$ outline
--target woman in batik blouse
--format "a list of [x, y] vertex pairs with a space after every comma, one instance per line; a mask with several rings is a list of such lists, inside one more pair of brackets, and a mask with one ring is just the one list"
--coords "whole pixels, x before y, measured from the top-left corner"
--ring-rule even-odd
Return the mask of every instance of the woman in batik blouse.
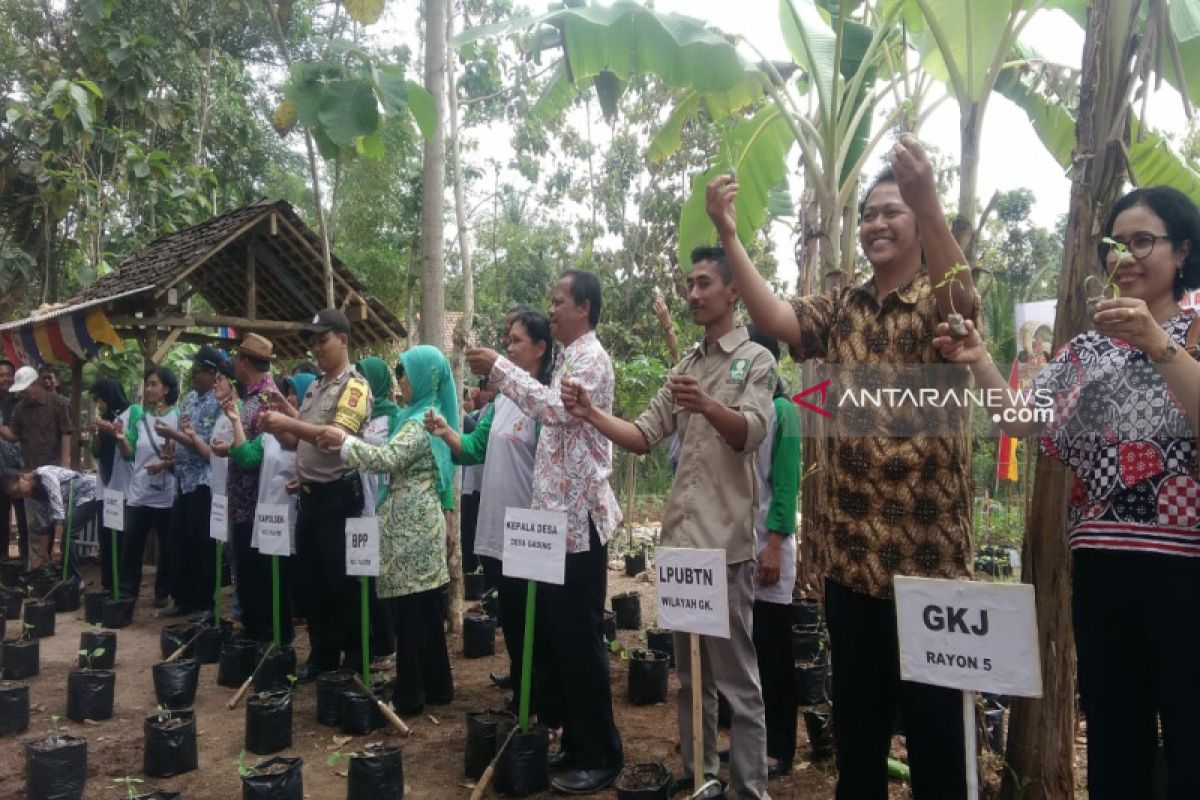
[[318, 440], [322, 447], [340, 451], [344, 464], [368, 473], [390, 473], [390, 490], [377, 510], [380, 533], [380, 573], [376, 581], [378, 596], [389, 602], [397, 641], [397, 674], [393, 704], [402, 714], [418, 714], [426, 704], [443, 705], [453, 701], [453, 684], [443, 626], [446, 586], [450, 580], [447, 563], [449, 544], [441, 499], [452, 485], [455, 467], [447, 443], [426, 432], [423, 419], [429, 409], [458, 425], [457, 392], [449, 364], [440, 351], [425, 344], [403, 352], [395, 370], [403, 402], [395, 433], [383, 445], [371, 445], [335, 426], [326, 426]]
[[970, 365], [981, 388], [992, 389], [1005, 403], [989, 410], [1001, 416], [1003, 430], [1018, 437], [1039, 434], [1042, 452], [1066, 465], [1074, 476], [1067, 514], [1072, 558], [1073, 612], [1082, 710], [1087, 720], [1089, 791], [1092, 799], [1152, 797], [1151, 776], [1160, 734], [1165, 747], [1170, 798], [1192, 797], [1196, 791], [1191, 762], [1200, 747], [1200, 730], [1192, 722], [1200, 710], [1200, 694], [1193, 685], [1200, 652], [1200, 485], [1197, 481], [1196, 427], [1200, 405], [1200, 366], [1190, 350], [1200, 332], [1195, 310], [1179, 305], [1188, 290], [1200, 285], [1200, 210], [1181, 192], [1162, 186], [1135, 190], [1117, 201], [1103, 229], [1099, 253], [1106, 274], [1088, 294], [1106, 293], [1091, 318], [1091, 329], [1072, 338], [1030, 384], [1031, 402], [1012, 397], [974, 329], [966, 339], [952, 339], [943, 323], [934, 342], [948, 360]]

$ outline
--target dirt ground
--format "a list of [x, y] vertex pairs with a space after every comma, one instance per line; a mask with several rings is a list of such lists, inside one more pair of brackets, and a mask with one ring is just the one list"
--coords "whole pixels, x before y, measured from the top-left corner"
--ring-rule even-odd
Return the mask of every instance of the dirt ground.
[[[315, 683], [300, 687], [295, 698], [293, 746], [279, 755], [303, 757], [305, 798], [333, 800], [345, 797], [345, 766], [331, 767], [326, 761], [333, 750], [352, 751], [377, 740], [401, 744], [408, 798], [467, 798], [473, 785], [462, 776], [466, 712], [502, 707], [506, 694], [490, 685], [488, 671], [506, 671], [503, 645], [498, 636], [495, 657], [464, 660], [460, 640], [450, 642], [457, 700], [452, 704], [406, 720], [413, 734], [404, 740], [385, 729], [347, 741], [334, 730], [315, 721]], [[159, 660], [159, 631], [169, 620], [159, 618], [145, 600], [136, 611], [134, 624], [118, 633], [115, 713], [112, 720], [81, 725], [65, 720], [66, 731], [88, 739], [88, 800], [126, 797], [124, 788], [113, 784], [114, 779], [126, 776], [142, 777], [142, 720], [156, 708], [150, 668]], [[234, 690], [216, 685], [216, 664], [203, 666], [195, 705], [199, 742], [199, 770], [169, 779], [145, 779], [139, 790], [167, 789], [181, 792], [184, 800], [224, 800], [241, 795], [236, 762], [244, 741], [244, 703], [232, 712], [225, 705]], [[31, 721], [28, 733], [0, 740], [0, 798], [25, 798], [23, 741], [50, 730], [50, 715], [65, 715], [67, 673], [76, 659], [80, 631], [85, 628], [82, 609], [78, 613], [58, 614], [56, 635], [41, 641], [41, 673], [31, 680]], [[625, 663], [611, 656], [615, 714], [623, 738], [627, 764], [660, 760], [678, 774], [677, 732], [672, 705], [635, 707], [626, 700], [627, 674]], [[809, 762], [809, 746], [801, 723], [796, 764], [792, 775], [771, 782], [772, 797], [820, 800], [833, 797], [834, 776], [829, 766]], [[609, 571], [609, 594], [637, 589], [641, 595], [644, 625], [654, 618], [653, 586]], [[619, 638], [626, 647], [644, 646], [641, 631], [619, 631]], [[892, 784], [890, 800], [910, 797], [907, 786]], [[306, 654], [306, 636], [298, 631], [297, 648], [301, 664]], [[153, 569], [148, 569], [142, 597], [152, 596]], [[611, 790], [595, 796], [613, 799]], [[672, 676], [671, 693], [678, 688]]]

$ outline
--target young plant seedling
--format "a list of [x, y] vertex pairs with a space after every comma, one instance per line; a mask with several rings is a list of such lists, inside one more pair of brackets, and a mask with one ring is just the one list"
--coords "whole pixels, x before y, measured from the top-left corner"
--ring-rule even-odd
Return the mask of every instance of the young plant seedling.
[[294, 674], [289, 674], [285, 676], [288, 683], [288, 689], [289, 693], [294, 693], [295, 687], [298, 680], [298, 676]]
[[619, 640], [611, 640], [609, 643], [609, 650], [613, 653], [618, 655], [624, 661], [629, 659], [630, 655], [629, 651]]
[[87, 663], [87, 669], [92, 670], [93, 668], [92, 663], [93, 659], [98, 658], [104, 655], [106, 651], [104, 647], [99, 647], [92, 650], [83, 649], [79, 650], [79, 655], [85, 659]]
[[114, 779], [114, 786], [124, 785], [127, 791], [127, 797], [131, 800], [136, 797], [135, 788], [145, 782], [141, 779], [129, 776], [124, 777]]
[[1120, 297], [1120, 289], [1114, 282], [1115, 275], [1122, 262], [1133, 257], [1125, 244], [1108, 237], [1103, 237], [1102, 242], [1110, 247], [1117, 255], [1117, 260], [1110, 272], [1105, 264], [1106, 279], [1102, 280], [1097, 275], [1088, 275], [1084, 280], [1085, 292], [1092, 283], [1098, 285], [1099, 289], [1093, 293], [1089, 293], [1086, 300], [1088, 316], [1094, 316], [1097, 311], [1097, 305], [1105, 299], [1115, 299]]
[[64, 728], [60, 724], [62, 719], [62, 715], [52, 715], [48, 718], [51, 725], [51, 736], [56, 738], [65, 732]]
[[939, 289], [951, 286], [948, 293], [951, 310], [946, 319], [952, 337], [957, 339], [966, 338], [968, 334], [963, 315], [957, 312], [954, 305], [953, 286], [957, 285], [965, 290], [965, 287], [957, 276], [961, 273], [970, 269], [967, 265], [960, 263], [955, 263], [947, 272], [941, 281], [934, 287]]
[[21, 639], [28, 641], [33, 639], [34, 625], [27, 623], [23, 623], [23, 630], [22, 634]]
[[157, 707], [156, 719], [160, 724], [168, 722], [172, 717], [172, 712], [167, 706], [160, 704]]
[[246, 750], [242, 749], [240, 752], [238, 757], [235, 762], [235, 765], [241, 777], [249, 777], [256, 774], [255, 770], [247, 764], [246, 755]]

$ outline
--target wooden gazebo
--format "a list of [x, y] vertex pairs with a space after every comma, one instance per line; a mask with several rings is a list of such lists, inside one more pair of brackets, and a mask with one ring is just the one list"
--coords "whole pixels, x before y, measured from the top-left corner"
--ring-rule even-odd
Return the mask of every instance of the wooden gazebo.
[[[96, 354], [99, 343], [118, 344], [123, 339], [137, 340], [147, 363], [158, 363], [177, 342], [210, 343], [229, 348], [248, 330], [270, 337], [281, 357], [296, 358], [306, 353], [298, 332], [326, 304], [325, 273], [320, 241], [285, 200], [262, 200], [211, 218], [194, 226], [157, 238], [126, 259], [117, 268], [65, 302], [40, 309], [28, 318], [0, 324], [0, 337], [9, 356], [22, 363], [71, 363], [73, 412], [79, 414], [83, 360]], [[335, 304], [352, 320], [354, 349], [392, 349], [408, 334], [400, 319], [375, 298], [336, 256], [332, 257], [332, 273]], [[192, 298], [202, 298], [208, 310], [193, 310]]]

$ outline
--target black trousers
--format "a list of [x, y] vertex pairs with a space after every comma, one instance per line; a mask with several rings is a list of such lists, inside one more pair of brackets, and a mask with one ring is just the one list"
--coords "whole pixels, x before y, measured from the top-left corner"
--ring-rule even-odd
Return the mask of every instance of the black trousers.
[[426, 704], [444, 705], [454, 701], [454, 690], [444, 626], [446, 587], [434, 589], [388, 599], [396, 635], [396, 679], [392, 705], [400, 712], [406, 714], [419, 713]]
[[915, 800], [955, 800], [966, 795], [961, 693], [956, 690], [908, 682], [900, 680], [895, 601], [870, 597], [827, 579], [825, 585], [825, 613], [831, 641], [833, 718], [838, 774], [836, 800], [884, 800], [888, 797], [887, 760], [897, 707], [903, 721]]
[[189, 493], [180, 495], [175, 505], [173, 560], [171, 571], [173, 582], [172, 593], [180, 607], [191, 613], [207, 610], [211, 607], [214, 588], [215, 570], [215, 541], [209, 537], [209, 520], [211, 508], [211, 489], [207, 486], [199, 486]]
[[170, 548], [172, 544], [171, 528], [173, 508], [156, 508], [127, 505], [125, 509], [124, 532], [119, 534], [120, 552], [120, 592], [123, 597], [138, 598], [142, 576], [145, 545], [151, 528], [157, 537], [158, 555], [154, 594], [155, 600], [166, 599], [170, 593], [171, 583], [170, 565], [171, 561]]
[[362, 508], [362, 486], [357, 480], [346, 479], [322, 484], [307, 484], [301, 489], [296, 534], [297, 588], [303, 592], [311, 647], [310, 662], [322, 671], [337, 669], [343, 661], [349, 668], [361, 669], [359, 583], [356, 577], [345, 574], [345, 522], [347, 518], [360, 515]]
[[[241, 613], [241, 621], [249, 638], [258, 641], [272, 641], [274, 637], [273, 614], [272, 557], [260, 553], [251, 546], [254, 522], [236, 522], [231, 525], [230, 536], [235, 552], [236, 587]], [[278, 557], [280, 578], [280, 640], [284, 646], [291, 644], [293, 637], [291, 602], [292, 558]]]
[[1082, 712], [1087, 720], [1088, 787], [1091, 800], [1152, 798], [1151, 781], [1160, 724], [1167, 763], [1168, 797], [1174, 800], [1197, 797], [1194, 762], [1200, 749], [1200, 732], [1194, 723], [1200, 713], [1200, 694], [1196, 688], [1200, 650], [1200, 558], [1076, 549], [1073, 555], [1073, 608]]
[[461, 494], [460, 528], [461, 532], [461, 547], [463, 574], [477, 572], [480, 562], [480, 557], [475, 555], [474, 546], [480, 500], [480, 493]]
[[[525, 611], [529, 581], [522, 579], [505, 577], [502, 573], [502, 560], [480, 555], [479, 560], [483, 567], [486, 586], [496, 588], [498, 597], [500, 619], [506, 651], [509, 658], [509, 672], [514, 688], [514, 706], [518, 707], [521, 698], [520, 685], [524, 658], [525, 624]], [[543, 597], [545, 589], [539, 583], [535, 603], [535, 643], [544, 632], [538, 629], [539, 624], [545, 622]], [[537, 697], [539, 663], [535, 652], [531, 697]]]
[[543, 611], [544, 624], [538, 624], [535, 635], [536, 663], [546, 668], [539, 670], [539, 719], [550, 724], [560, 720], [563, 728], [561, 747], [572, 755], [574, 766], [586, 769], [617, 767], [623, 763], [622, 743], [613, 718], [608, 651], [603, 638], [603, 620], [607, 574], [607, 549], [600, 543], [594, 525], [589, 525], [589, 551], [567, 554], [564, 585], [539, 584], [537, 589]]
[[[19, 557], [23, 563], [28, 564], [28, 527], [23, 500], [10, 498], [7, 494], [0, 493], [0, 522], [3, 526], [4, 534], [4, 546], [0, 554], [0, 558], [8, 559], [12, 538], [16, 533]], [[16, 519], [16, 530], [12, 528], [10, 522], [10, 508]]]
[[383, 658], [395, 653], [396, 634], [392, 618], [390, 601], [378, 597], [375, 578], [369, 578], [370, 650], [372, 658]]
[[798, 716], [798, 702], [791, 632], [792, 608], [788, 605], [755, 600], [753, 607], [753, 638], [762, 688], [767, 735], [767, 755], [784, 764], [791, 764], [795, 753]]

